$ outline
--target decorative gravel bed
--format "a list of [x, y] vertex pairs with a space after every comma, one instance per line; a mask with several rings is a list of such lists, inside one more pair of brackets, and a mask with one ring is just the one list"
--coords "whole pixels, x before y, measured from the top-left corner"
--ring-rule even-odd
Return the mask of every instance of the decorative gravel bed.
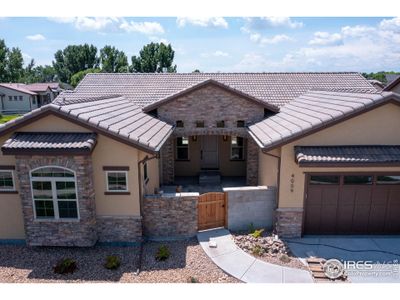
[[[144, 283], [195, 282], [206, 283], [235, 282], [239, 281], [220, 270], [206, 255], [195, 239], [185, 240], [186, 241], [159, 243], [151, 242], [143, 244], [142, 269], [139, 275], [134, 275], [139, 265], [139, 247], [95, 247], [91, 248], [33, 247], [0, 245], [0, 283], [69, 282], [133, 282]], [[75, 260], [78, 268], [74, 273], [65, 275], [55, 274], [52, 268], [63, 258], [69, 258]], [[116, 270], [107, 270], [103, 266], [108, 255], [117, 255], [121, 261], [121, 266]], [[166, 245], [170, 252], [170, 257], [164, 261], [157, 261], [154, 256], [161, 245]]]
[[257, 234], [249, 234], [249, 232], [232, 232], [234, 240], [238, 247], [239, 247], [246, 252], [256, 257], [269, 263], [295, 268], [307, 270], [309, 269], [295, 256], [291, 253], [290, 249], [285, 242], [270, 232], [262, 231], [257, 238]]

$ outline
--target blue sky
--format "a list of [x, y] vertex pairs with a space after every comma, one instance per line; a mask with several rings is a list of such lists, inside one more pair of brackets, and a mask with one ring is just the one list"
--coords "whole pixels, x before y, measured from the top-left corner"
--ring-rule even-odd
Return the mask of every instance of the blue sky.
[[389, 70], [400, 71], [400, 18], [335, 18], [331, 17], [321, 18], [275, 18], [271, 17], [259, 18], [143, 18], [119, 18], [90, 17], [66, 18], [30, 18], [22, 17], [14, 18], [0, 18], [0, 38], [5, 39], [7, 47], [18, 47], [22, 50], [26, 63], [33, 57], [38, 64], [50, 64], [56, 51], [70, 44], [91, 43], [100, 48], [107, 44], [115, 46], [126, 53], [129, 57], [138, 53], [142, 46], [152, 41], [161, 41], [171, 43], [176, 52], [175, 59], [179, 72], [190, 72], [196, 69], [206, 72], [312, 71], [372, 71]]

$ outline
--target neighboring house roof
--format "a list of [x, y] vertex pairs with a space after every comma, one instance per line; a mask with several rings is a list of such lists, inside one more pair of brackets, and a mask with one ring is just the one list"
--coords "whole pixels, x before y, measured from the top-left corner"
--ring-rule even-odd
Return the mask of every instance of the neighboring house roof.
[[383, 90], [385, 91], [389, 91], [393, 88], [399, 84], [400, 84], [400, 74], [399, 76], [388, 84]]
[[92, 97], [113, 94], [119, 94], [141, 107], [145, 107], [209, 80], [212, 80], [237, 91], [276, 107], [281, 107], [298, 96], [312, 89], [328, 89], [338, 91], [367, 92], [376, 92], [375, 88], [359, 73], [343, 72], [345, 73], [117, 73], [113, 74], [103, 73], [93, 73], [86, 75], [73, 92], [60, 95], [54, 102], [73, 103], [81, 98]]
[[0, 87], [4, 87], [10, 89], [27, 94], [32, 95], [36, 95], [38, 94], [34, 92], [27, 88], [27, 85], [20, 83], [0, 83]]
[[49, 104], [8, 122], [0, 126], [0, 136], [6, 133], [17, 129], [22, 126], [39, 118], [46, 114], [53, 114], [100, 133], [148, 152], [157, 152], [165, 141], [173, 131], [173, 126], [166, 123], [145, 113], [137, 106], [123, 97], [118, 97], [112, 96], [107, 98], [103, 97], [99, 99], [92, 98], [83, 103], [79, 103], [67, 105], [61, 105]]
[[389, 84], [395, 80], [399, 78], [400, 78], [400, 74], [385, 74], [386, 79], [387, 83], [388, 84]]
[[372, 80], [368, 80], [371, 84], [372, 85], [375, 87], [378, 92], [382, 91], [384, 89], [385, 85], [381, 82], [377, 80], [371, 79]]
[[400, 101], [400, 95], [391, 92], [373, 93], [342, 93], [326, 91], [311, 91], [297, 98], [282, 108], [279, 113], [275, 115], [249, 126], [249, 133], [262, 148], [267, 149], [271, 149], [290, 142], [314, 132], [325, 128], [386, 103], [390, 101]]
[[355, 145], [353, 146], [296, 146], [294, 147], [296, 162], [301, 166], [318, 166], [347, 165], [355, 165], [360, 164], [364, 165], [369, 164], [387, 164], [400, 163], [400, 146], [386, 145]]
[[49, 88], [52, 90], [57, 90], [60, 86], [58, 82], [50, 82], [48, 83], [38, 83], [28, 84], [27, 83], [26, 88], [34, 92], [46, 92], [48, 89]]
[[77, 154], [90, 154], [96, 145], [97, 139], [97, 135], [94, 133], [78, 133], [42, 132], [17, 132], [5, 142], [1, 148], [3, 154], [7, 155], [7, 154], [11, 155], [26, 154], [28, 150], [30, 154], [36, 151], [37, 153], [68, 154], [72, 155]]

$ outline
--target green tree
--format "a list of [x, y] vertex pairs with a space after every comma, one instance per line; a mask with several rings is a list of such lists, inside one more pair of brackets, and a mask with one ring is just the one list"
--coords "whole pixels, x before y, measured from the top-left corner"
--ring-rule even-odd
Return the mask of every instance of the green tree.
[[60, 81], [70, 83], [71, 77], [72, 75], [84, 70], [88, 69], [97, 68], [99, 64], [99, 60], [97, 54], [97, 48], [92, 45], [85, 44], [83, 45], [71, 45], [67, 46], [64, 50], [58, 50], [55, 54], [55, 59], [53, 62], [53, 66], [57, 74]]
[[97, 68], [93, 69], [88, 69], [81, 71], [78, 72], [71, 76], [71, 82], [70, 82], [73, 87], [76, 87], [79, 83], [87, 74], [92, 73], [97, 73], [101, 72], [101, 70]]
[[12, 82], [17, 82], [21, 80], [24, 74], [24, 70], [23, 65], [24, 63], [22, 53], [20, 49], [18, 48], [13, 47], [10, 52], [9, 50], [8, 52], [7, 59], [7, 66], [8, 80]]
[[7, 48], [4, 40], [2, 39], [0, 39], [0, 82], [6, 82], [8, 81], [7, 70], [6, 72], [7, 64], [7, 60], [8, 48]]
[[127, 57], [123, 51], [120, 51], [114, 47], [107, 45], [101, 49], [100, 50], [100, 58], [101, 68], [103, 72], [111, 73], [122, 72], [127, 72], [128, 70], [128, 61]]
[[165, 70], [168, 72], [176, 72], [177, 67], [173, 63], [174, 55], [175, 53], [170, 44], [166, 45], [163, 43], [151, 43], [144, 46], [140, 51], [138, 56], [132, 56], [131, 61], [131, 72], [138, 72], [143, 73], [147, 72], [151, 73], [158, 72], [162, 72]]

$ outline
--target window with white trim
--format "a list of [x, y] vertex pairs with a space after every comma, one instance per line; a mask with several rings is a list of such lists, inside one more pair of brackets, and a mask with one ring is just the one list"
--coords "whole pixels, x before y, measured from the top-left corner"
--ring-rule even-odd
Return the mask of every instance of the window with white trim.
[[59, 167], [43, 167], [32, 171], [31, 172], [31, 182], [35, 216], [36, 219], [78, 219], [79, 217], [76, 181], [75, 173], [71, 170]]
[[107, 183], [107, 191], [110, 192], [126, 192], [128, 191], [127, 178], [127, 171], [106, 171]]
[[13, 171], [9, 170], [0, 170], [0, 191], [15, 191], [15, 186], [14, 182]]
[[176, 140], [176, 159], [179, 160], [189, 160], [189, 138], [187, 137], [178, 137]]
[[244, 158], [244, 138], [240, 137], [232, 136], [231, 139], [231, 160], [243, 160]]

